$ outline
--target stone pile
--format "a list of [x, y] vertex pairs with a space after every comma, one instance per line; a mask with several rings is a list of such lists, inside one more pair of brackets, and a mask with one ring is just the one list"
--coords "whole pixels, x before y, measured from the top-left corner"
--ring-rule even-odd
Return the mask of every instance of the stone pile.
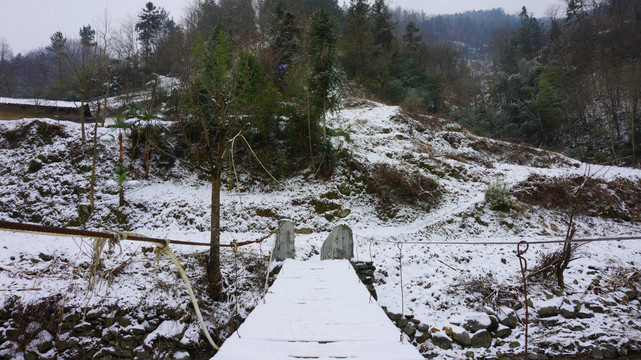
[[39, 311], [32, 309], [27, 313], [18, 306], [0, 311], [0, 359], [12, 359], [23, 356], [27, 360], [32, 360], [45, 358], [82, 359], [89, 358], [107, 360], [125, 358], [152, 359], [157, 358], [181, 360], [191, 358], [195, 356], [208, 358], [214, 355], [214, 351], [202, 334], [196, 317], [187, 305], [182, 309], [166, 309], [160, 310], [122, 309], [114, 306], [89, 310], [84, 318], [80, 307], [65, 309], [62, 322], [59, 322], [60, 310]]
[[361, 281], [366, 287], [372, 297], [376, 300], [378, 300], [377, 294], [374, 285], [375, 279], [374, 272], [376, 268], [375, 267], [372, 262], [356, 261], [352, 261], [351, 263], [355, 270], [358, 276]]

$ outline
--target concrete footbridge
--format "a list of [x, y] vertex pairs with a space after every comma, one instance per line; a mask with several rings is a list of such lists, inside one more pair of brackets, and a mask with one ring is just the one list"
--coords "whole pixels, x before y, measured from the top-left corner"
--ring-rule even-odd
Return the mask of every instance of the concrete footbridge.
[[265, 298], [264, 303], [260, 303], [248, 317], [236, 333], [227, 339], [213, 360], [245, 360], [328, 359], [397, 360], [419, 360], [423, 358], [415, 347], [408, 343], [400, 341], [400, 332], [381, 309], [362, 283], [348, 260], [321, 260], [301, 261], [287, 259]]

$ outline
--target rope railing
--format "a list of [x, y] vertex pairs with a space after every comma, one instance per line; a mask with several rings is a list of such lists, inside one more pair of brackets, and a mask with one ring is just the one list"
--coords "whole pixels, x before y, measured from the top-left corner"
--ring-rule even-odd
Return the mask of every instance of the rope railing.
[[216, 244], [188, 241], [148, 237], [138, 234], [116, 231], [100, 231], [63, 228], [51, 226], [12, 222], [4, 220], [0, 220], [0, 231], [6, 231], [51, 235], [55, 236], [82, 237], [98, 238], [114, 240], [126, 240], [156, 243], [162, 245], [168, 242], [174, 245], [182, 245], [212, 247], [224, 247], [235, 248], [248, 245], [260, 243], [264, 241], [276, 232], [278, 228], [266, 235], [258, 239], [249, 241], [235, 242], [228, 244]]
[[601, 242], [612, 241], [624, 241], [641, 240], [641, 235], [637, 236], [622, 236], [604, 237], [584, 238], [580, 238], [569, 240], [562, 239], [546, 240], [531, 240], [507, 241], [503, 242], [499, 241], [411, 241], [389, 240], [380, 240], [372, 238], [368, 238], [370, 243], [382, 243], [397, 244], [401, 243], [405, 245], [426, 245], [424, 246], [433, 245], [518, 245], [524, 242], [531, 245], [540, 244], [560, 244], [568, 242], [579, 243]]

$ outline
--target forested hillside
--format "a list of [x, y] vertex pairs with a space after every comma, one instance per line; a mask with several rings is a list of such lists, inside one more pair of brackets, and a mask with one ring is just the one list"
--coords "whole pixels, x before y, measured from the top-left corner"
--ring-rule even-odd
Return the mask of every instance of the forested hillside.
[[[217, 61], [227, 56], [211, 48], [224, 41], [231, 68], [250, 68], [247, 74], [236, 74], [252, 83], [241, 103], [246, 116], [254, 118], [254, 135], [266, 144], [287, 144], [289, 154], [308, 154], [307, 165], [315, 152], [325, 152], [327, 134], [323, 127], [324, 113], [337, 109], [345, 92], [358, 92], [380, 101], [401, 105], [408, 111], [450, 117], [479, 132], [500, 138], [565, 151], [576, 158], [596, 162], [637, 164], [639, 128], [641, 5], [633, 0], [568, 1], [566, 8], [548, 13], [544, 21], [536, 18], [524, 8], [519, 16], [506, 14], [500, 9], [435, 16], [399, 8], [391, 9], [385, 0], [352, 0], [342, 9], [336, 0], [258, 0], [205, 0], [192, 3], [184, 19], [176, 23], [172, 15], [150, 3], [138, 11], [136, 20], [123, 24], [103, 23], [83, 26], [77, 37], [59, 33], [51, 35], [51, 46], [14, 56], [5, 40], [1, 43], [0, 96], [79, 100], [100, 98], [108, 94], [132, 94], [146, 87], [151, 92], [142, 109], [152, 115], [162, 111], [167, 118], [178, 119], [189, 112], [188, 89], [195, 74], [207, 67], [204, 57]], [[170, 93], [156, 87], [158, 74], [181, 79], [181, 90]], [[169, 98], [172, 105], [161, 110], [160, 104]], [[288, 154], [283, 153], [272, 158], [273, 162]]]

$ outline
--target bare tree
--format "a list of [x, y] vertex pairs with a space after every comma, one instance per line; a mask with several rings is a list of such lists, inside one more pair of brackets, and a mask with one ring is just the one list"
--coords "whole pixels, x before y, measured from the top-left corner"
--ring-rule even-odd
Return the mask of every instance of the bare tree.
[[15, 84], [14, 77], [14, 73], [18, 65], [13, 61], [14, 57], [11, 49], [8, 42], [4, 38], [0, 38], [0, 95], [5, 95], [11, 97], [13, 93]]
[[65, 37], [59, 32], [55, 33], [51, 38], [51, 47], [60, 57], [73, 75], [76, 85], [76, 90], [80, 98], [79, 116], [81, 123], [81, 138], [83, 142], [86, 140], [85, 129], [85, 103], [90, 93], [90, 88], [98, 71], [101, 59], [105, 54], [104, 50], [95, 42], [95, 31], [88, 24], [80, 29], [78, 40], [70, 40]]

